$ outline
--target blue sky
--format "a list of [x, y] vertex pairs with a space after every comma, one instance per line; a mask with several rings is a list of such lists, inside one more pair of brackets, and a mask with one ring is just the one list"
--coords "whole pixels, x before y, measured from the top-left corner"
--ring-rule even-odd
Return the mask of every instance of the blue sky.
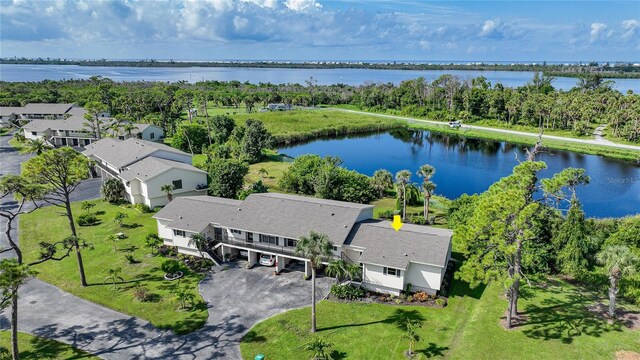
[[196, 0], [136, 1], [60, 0], [54, 1], [0, 0], [0, 56], [131, 59], [219, 60], [223, 59], [326, 60], [500, 61], [640, 61], [640, 1], [459, 1], [437, 2], [428, 1], [354, 0], [333, 1], [315, 0]]

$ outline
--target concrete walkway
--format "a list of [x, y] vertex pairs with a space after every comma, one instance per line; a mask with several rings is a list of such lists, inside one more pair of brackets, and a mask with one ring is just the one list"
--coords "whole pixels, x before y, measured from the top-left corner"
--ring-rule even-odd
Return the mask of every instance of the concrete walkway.
[[[640, 146], [616, 143], [612, 142], [606, 142], [596, 139], [580, 139], [549, 135], [542, 135], [542, 139], [557, 140], [578, 143], [611, 147], [616, 148], [640, 151]], [[404, 120], [409, 122], [426, 123], [441, 126], [448, 126], [446, 122], [436, 121], [399, 116], [383, 114], [337, 108], [327, 108], [327, 109], [359, 114], [374, 116], [385, 118]], [[510, 130], [462, 124], [460, 129], [471, 129], [495, 132], [500, 133], [538, 138], [539, 134]]]

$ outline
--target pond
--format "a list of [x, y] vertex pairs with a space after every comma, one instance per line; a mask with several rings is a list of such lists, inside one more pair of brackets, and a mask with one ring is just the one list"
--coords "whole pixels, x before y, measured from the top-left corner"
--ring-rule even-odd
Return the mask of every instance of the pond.
[[[343, 159], [345, 167], [370, 176], [378, 169], [386, 169], [394, 174], [404, 168], [414, 173], [411, 180], [417, 183], [422, 181], [415, 173], [422, 164], [429, 164], [437, 168], [433, 180], [437, 185], [436, 193], [451, 199], [457, 198], [464, 193], [470, 194], [483, 192], [493, 183], [512, 172], [513, 167], [526, 158], [524, 147], [508, 143], [466, 138], [427, 131], [398, 130], [392, 132], [331, 139], [323, 139], [280, 149], [282, 153], [295, 157], [304, 154], [333, 155]], [[584, 168], [591, 179], [590, 184], [579, 188], [578, 195], [588, 217], [617, 217], [640, 213], [640, 165], [619, 160], [564, 151], [549, 150], [538, 157], [549, 167], [541, 173], [541, 177], [549, 177], [567, 167]]]

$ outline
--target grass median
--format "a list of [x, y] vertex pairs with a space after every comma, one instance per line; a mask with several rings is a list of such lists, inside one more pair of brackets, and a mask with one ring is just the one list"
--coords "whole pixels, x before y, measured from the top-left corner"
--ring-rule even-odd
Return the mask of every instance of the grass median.
[[[43, 338], [25, 333], [18, 333], [18, 339], [20, 359], [25, 360], [40, 360], [45, 359], [56, 360], [81, 359], [96, 360], [100, 358], [67, 344], [56, 341]], [[10, 343], [11, 333], [8, 331], [0, 331], [0, 359], [10, 359]]]

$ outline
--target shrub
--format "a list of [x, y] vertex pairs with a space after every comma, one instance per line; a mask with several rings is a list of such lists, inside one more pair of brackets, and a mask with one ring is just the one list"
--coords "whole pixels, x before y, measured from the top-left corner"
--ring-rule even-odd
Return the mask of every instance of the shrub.
[[439, 298], [435, 300], [435, 303], [436, 305], [444, 307], [446, 304], [446, 300], [442, 299], [443, 298]]
[[93, 226], [99, 224], [99, 221], [97, 217], [93, 214], [83, 214], [79, 216], [77, 222], [79, 226]]
[[163, 245], [159, 247], [158, 252], [161, 256], [168, 257], [173, 257], [177, 256], [178, 253], [176, 248], [172, 246], [164, 245]]
[[412, 285], [411, 283], [407, 283], [405, 289], [405, 294], [409, 296], [410, 296], [410, 295], [412, 291]]
[[167, 274], [174, 274], [180, 271], [181, 266], [179, 262], [176, 260], [169, 259], [171, 260], [165, 260], [161, 265], [161, 269]]
[[147, 204], [137, 203], [139, 204], [135, 204], [134, 208], [142, 213], [151, 213], [152, 211], [149, 206], [145, 205]]
[[359, 287], [355, 287], [350, 285], [345, 285], [333, 284], [330, 289], [330, 293], [340, 299], [346, 299], [353, 300], [364, 297], [366, 292], [363, 288]]
[[422, 225], [427, 225], [428, 223], [428, 221], [422, 216], [412, 216], [409, 218], [409, 222], [413, 224]]
[[413, 298], [418, 301], [423, 302], [427, 301], [429, 299], [429, 295], [427, 293], [423, 292], [419, 292], [415, 294], [414, 293]]
[[135, 264], [139, 262], [139, 261], [134, 258], [133, 254], [126, 254], [125, 257], [129, 264]]
[[143, 302], [149, 302], [153, 300], [154, 296], [146, 286], [140, 285], [136, 286], [133, 290], [133, 297], [137, 300]]
[[125, 201], [124, 197], [125, 191], [124, 184], [119, 180], [114, 178], [110, 178], [103, 183], [101, 188], [101, 192], [103, 199], [111, 203], [117, 204]]
[[389, 209], [387, 210], [381, 211], [378, 215], [379, 218], [382, 219], [392, 219], [395, 214], [395, 211], [391, 209]]

